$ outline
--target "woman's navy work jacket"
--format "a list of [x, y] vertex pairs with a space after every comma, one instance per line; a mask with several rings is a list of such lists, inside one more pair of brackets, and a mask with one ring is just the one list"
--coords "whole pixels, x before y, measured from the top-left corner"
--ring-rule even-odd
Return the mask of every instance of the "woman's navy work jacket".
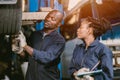
[[60, 61], [60, 56], [64, 49], [65, 43], [65, 41], [63, 37], [56, 31], [51, 32], [50, 34], [45, 36], [44, 38], [43, 33], [43, 31], [38, 31], [34, 32], [31, 36], [31, 44], [33, 45], [30, 45], [34, 48], [33, 52], [33, 56], [31, 57], [29, 57], [29, 61], [28, 68], [26, 76], [26, 80], [58, 80], [60, 79], [60, 75], [58, 67], [58, 65]]
[[97, 70], [102, 69], [103, 71], [104, 72], [99, 74], [93, 75], [93, 76], [95, 80], [113, 80], [113, 69], [112, 56], [113, 58], [112, 53], [112, 51], [107, 47], [103, 44], [98, 41], [100, 40], [96, 40], [87, 48], [89, 49], [85, 50], [85, 45], [84, 43], [76, 46], [76, 48], [74, 50], [73, 55], [69, 69], [69, 72], [73, 80], [74, 80], [73, 75], [74, 72], [84, 67], [87, 68], [92, 69], [94, 65], [95, 66], [96, 65], [99, 60], [100, 60], [100, 64], [93, 70]]

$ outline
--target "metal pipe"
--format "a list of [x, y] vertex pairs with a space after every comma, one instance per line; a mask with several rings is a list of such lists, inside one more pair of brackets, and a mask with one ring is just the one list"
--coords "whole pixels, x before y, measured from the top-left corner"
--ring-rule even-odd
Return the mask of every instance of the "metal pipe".
[[98, 18], [99, 20], [99, 15], [97, 9], [96, 3], [95, 0], [91, 0], [91, 2], [92, 14], [93, 18]]

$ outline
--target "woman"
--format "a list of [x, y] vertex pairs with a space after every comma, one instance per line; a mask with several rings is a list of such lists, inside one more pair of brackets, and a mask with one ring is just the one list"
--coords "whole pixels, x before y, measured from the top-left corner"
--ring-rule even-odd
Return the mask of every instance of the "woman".
[[[80, 80], [78, 79], [82, 80], [114, 80], [112, 79], [113, 77], [113, 73], [112, 56], [112, 52], [108, 47], [98, 41], [100, 40], [96, 39], [103, 34], [108, 30], [111, 29], [110, 23], [105, 19], [104, 18], [97, 20], [99, 19], [94, 19], [90, 17], [89, 17], [85, 19], [81, 22], [81, 26], [78, 28], [77, 32], [77, 36], [78, 38], [83, 40], [83, 44], [77, 45], [75, 49], [74, 50], [73, 55], [69, 69], [69, 73], [70, 73], [72, 79], [75, 80]], [[85, 79], [83, 79], [84, 77], [81, 79], [76, 76], [77, 73], [79, 73], [87, 71], [93, 71], [100, 70], [101, 68], [103, 72], [101, 73], [88, 76], [85, 76], [85, 78]], [[86, 78], [88, 78], [90, 79], [86, 79]]]

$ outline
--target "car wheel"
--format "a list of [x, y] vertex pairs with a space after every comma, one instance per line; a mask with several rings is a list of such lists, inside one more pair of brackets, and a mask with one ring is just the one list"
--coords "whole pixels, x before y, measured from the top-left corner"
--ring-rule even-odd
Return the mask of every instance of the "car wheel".
[[12, 34], [16, 33], [20, 30], [22, 22], [22, 0], [17, 0], [17, 3], [15, 4], [0, 4], [0, 35], [1, 33], [6, 34]]

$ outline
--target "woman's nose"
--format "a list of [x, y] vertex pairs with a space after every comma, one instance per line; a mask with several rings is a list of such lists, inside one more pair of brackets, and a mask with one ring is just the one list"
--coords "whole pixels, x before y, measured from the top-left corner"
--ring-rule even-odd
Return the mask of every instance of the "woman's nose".
[[78, 27], [77, 32], [80, 30]]

